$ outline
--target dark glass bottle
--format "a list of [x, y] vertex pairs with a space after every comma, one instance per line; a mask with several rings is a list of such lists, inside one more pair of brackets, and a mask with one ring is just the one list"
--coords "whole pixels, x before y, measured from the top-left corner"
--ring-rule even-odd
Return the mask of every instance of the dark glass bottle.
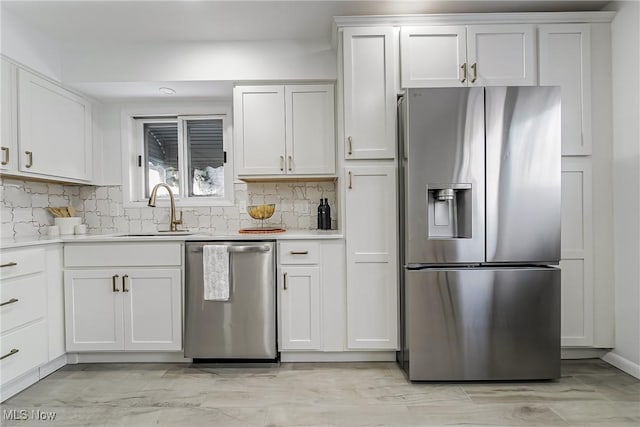
[[326, 197], [324, 200], [324, 226], [323, 230], [330, 230], [331, 228], [331, 209], [328, 203], [328, 199]]
[[324, 220], [323, 222], [324, 214], [324, 205], [323, 200], [321, 197], [317, 210], [317, 229], [322, 230], [324, 225]]

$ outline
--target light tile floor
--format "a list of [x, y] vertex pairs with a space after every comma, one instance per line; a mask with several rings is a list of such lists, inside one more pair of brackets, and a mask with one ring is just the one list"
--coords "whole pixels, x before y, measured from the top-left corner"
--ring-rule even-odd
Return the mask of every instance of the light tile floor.
[[49, 425], [115, 425], [142, 426], [163, 425], [186, 426], [358, 426], [362, 425], [417, 426], [463, 425], [536, 426], [640, 426], [640, 381], [599, 360], [563, 361], [563, 377], [556, 381], [529, 382], [455, 383], [409, 383], [395, 363], [360, 363], [286, 364], [271, 368], [212, 368], [175, 364], [100, 364], [68, 365], [2, 404], [2, 410], [25, 409], [31, 418], [32, 410], [57, 413], [54, 421], [1, 421], [6, 426]]

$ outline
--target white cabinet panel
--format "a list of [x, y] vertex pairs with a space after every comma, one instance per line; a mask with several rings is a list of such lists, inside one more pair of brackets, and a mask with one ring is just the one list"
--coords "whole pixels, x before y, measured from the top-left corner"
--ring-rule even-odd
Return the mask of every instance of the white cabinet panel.
[[453, 87], [466, 86], [465, 70], [463, 66], [466, 62], [466, 31], [464, 26], [422, 26], [418, 27], [401, 27], [401, 69], [402, 87]]
[[467, 53], [470, 84], [481, 86], [536, 85], [536, 51], [535, 26], [520, 24], [518, 25], [475, 25], [467, 27], [468, 48]]
[[272, 86], [239, 86], [234, 89], [234, 130], [237, 164], [236, 169], [239, 176], [325, 175], [335, 174], [334, 85], [274, 85]]
[[91, 180], [92, 151], [91, 128], [91, 106], [88, 101], [50, 82], [21, 69], [18, 73], [19, 88], [18, 92], [19, 104], [19, 144], [20, 148], [19, 165], [20, 171], [56, 177], [83, 180]]
[[18, 155], [17, 142], [17, 118], [16, 67], [4, 59], [0, 58], [1, 65], [0, 78], [1, 76], [0, 96], [1, 100], [0, 109], [1, 122], [0, 123], [0, 144], [1, 148], [0, 157], [0, 170], [5, 170], [14, 171], [18, 169], [17, 162]]
[[279, 175], [284, 174], [285, 152], [285, 129], [284, 86], [241, 86], [234, 88], [234, 129], [237, 165], [236, 170], [239, 175]]
[[589, 24], [562, 24], [560, 25], [539, 25], [539, 67], [540, 85], [556, 85], [562, 88], [562, 155], [591, 155], [591, 56], [590, 28]]
[[127, 351], [162, 350], [178, 350], [182, 349], [181, 302], [181, 271], [177, 269], [133, 270], [127, 270], [122, 282], [124, 303], [124, 346]]
[[347, 167], [345, 175], [347, 180], [346, 205], [347, 294], [347, 328], [348, 348], [353, 349], [397, 349], [397, 295], [398, 291], [396, 251], [397, 247], [396, 178], [395, 165], [385, 166], [363, 166]]
[[282, 266], [281, 271], [280, 300], [280, 314], [281, 326], [280, 349], [285, 350], [321, 350], [321, 331], [320, 288], [319, 267]]
[[335, 138], [334, 115], [334, 85], [292, 85], [285, 86], [286, 123], [287, 174], [335, 174]]
[[68, 351], [89, 351], [122, 350], [124, 346], [122, 299], [120, 289], [119, 272], [115, 270], [68, 270], [64, 272], [65, 303], [66, 345]]
[[563, 346], [593, 346], [594, 296], [592, 249], [592, 188], [591, 165], [589, 158], [563, 158], [562, 165], [562, 252], [561, 256], [562, 280], [562, 300], [561, 304], [562, 318], [562, 329], [561, 333]]
[[395, 76], [394, 60], [396, 61], [393, 27], [373, 27], [371, 28], [348, 28], [343, 31], [344, 113], [345, 157], [349, 159], [395, 159], [396, 105]]
[[47, 346], [46, 321], [39, 321], [11, 332], [3, 335], [0, 341], [0, 355], [5, 356], [0, 362], [0, 371], [2, 374], [0, 382], [4, 385], [23, 374], [47, 362]]

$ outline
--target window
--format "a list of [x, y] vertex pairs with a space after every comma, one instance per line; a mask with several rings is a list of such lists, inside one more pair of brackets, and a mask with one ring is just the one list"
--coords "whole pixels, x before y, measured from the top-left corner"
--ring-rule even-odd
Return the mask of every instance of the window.
[[[146, 117], [132, 117], [133, 134], [132, 153], [135, 160], [135, 166], [131, 167], [129, 178], [130, 185], [129, 202], [145, 202], [154, 186], [162, 182], [171, 188], [177, 201], [184, 205], [230, 205], [233, 197], [232, 167], [227, 147], [228, 132], [226, 115], [192, 115], [188, 116]], [[160, 192], [157, 197], [168, 197], [167, 192]]]

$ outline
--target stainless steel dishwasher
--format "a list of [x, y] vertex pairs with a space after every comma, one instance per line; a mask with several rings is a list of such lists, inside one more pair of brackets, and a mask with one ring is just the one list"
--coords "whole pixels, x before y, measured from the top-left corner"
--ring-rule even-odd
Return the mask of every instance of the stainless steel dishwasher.
[[[185, 357], [196, 359], [239, 360], [273, 360], [277, 359], [276, 338], [276, 310], [275, 243], [271, 241], [247, 241], [203, 242], [186, 242]], [[228, 301], [212, 301], [204, 299], [203, 260], [203, 249], [205, 245], [226, 245], [230, 260], [229, 270], [230, 274], [229, 297]]]

